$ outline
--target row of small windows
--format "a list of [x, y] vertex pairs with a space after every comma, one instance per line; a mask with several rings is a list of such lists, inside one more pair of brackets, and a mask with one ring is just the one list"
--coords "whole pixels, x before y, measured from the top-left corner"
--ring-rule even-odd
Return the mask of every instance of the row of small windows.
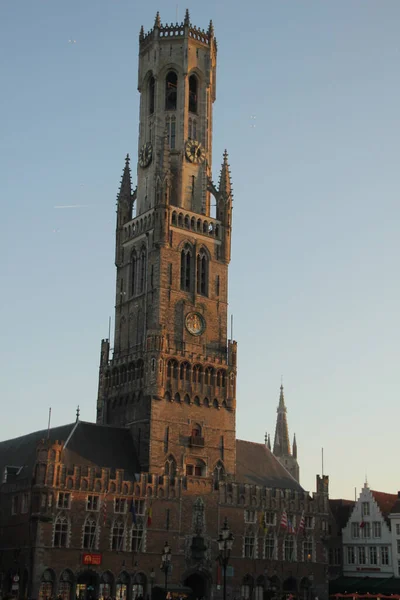
[[219, 237], [220, 229], [219, 225], [212, 222], [204, 221], [200, 219], [196, 219], [193, 217], [190, 218], [188, 214], [184, 216], [182, 213], [177, 214], [174, 210], [171, 217], [171, 223], [173, 226], [184, 227], [191, 230], [196, 232], [214, 236], [218, 238]]
[[[186, 476], [204, 477], [208, 476], [206, 463], [202, 459], [188, 458], [185, 467], [185, 472]], [[177, 464], [175, 459], [171, 454], [165, 462], [164, 469], [164, 474], [174, 478], [177, 472]], [[217, 483], [223, 479], [225, 475], [225, 469], [222, 462], [218, 461], [212, 473], [214, 483]]]
[[114, 386], [137, 380], [142, 380], [144, 376], [144, 363], [142, 359], [137, 360], [139, 361], [129, 363], [127, 367], [126, 366], [116, 367], [111, 370], [113, 371], [106, 371], [105, 376], [106, 387]]
[[189, 382], [198, 383], [203, 383], [206, 385], [212, 385], [216, 384], [217, 387], [226, 387], [226, 371], [223, 369], [216, 370], [212, 367], [208, 366], [203, 369], [202, 365], [196, 364], [192, 367], [189, 362], [185, 361], [180, 364], [174, 359], [170, 359], [167, 363], [167, 379], [178, 379]]
[[[110, 550], [123, 551], [143, 551], [143, 539], [145, 534], [144, 521], [139, 517], [136, 524], [128, 528], [125, 521], [121, 519], [117, 519], [112, 522], [109, 546]], [[56, 548], [66, 548], [70, 546], [71, 528], [71, 522], [70, 518], [64, 515], [60, 515], [55, 519], [52, 544]], [[99, 546], [100, 529], [98, 521], [95, 517], [89, 516], [86, 519], [82, 529], [82, 538], [81, 547], [86, 550], [96, 550]]]
[[[165, 111], [175, 111], [177, 108], [177, 101], [178, 79], [177, 73], [174, 71], [169, 71], [166, 76], [165, 81]], [[188, 101], [189, 112], [196, 114], [198, 111], [198, 79], [193, 73], [189, 78]], [[149, 100], [148, 108], [150, 116], [155, 112], [155, 80], [153, 76], [149, 80], [148, 86]]]
[[[281, 545], [278, 541], [278, 537], [275, 532], [270, 532], [263, 536], [260, 536], [262, 544], [261, 551], [264, 559], [277, 560], [281, 559], [287, 562], [301, 561], [310, 562], [314, 562], [314, 544], [313, 539], [309, 537], [302, 541], [297, 541], [294, 535], [288, 535], [283, 539]], [[259, 558], [258, 538], [254, 532], [248, 530], [243, 537], [242, 556], [246, 558]]]
[[[192, 246], [187, 242], [181, 252], [181, 289], [189, 292], [194, 291], [195, 278], [194, 267], [194, 251]], [[208, 295], [208, 257], [204, 249], [201, 248], [196, 257], [196, 293], [206, 296]]]
[[225, 400], [220, 403], [216, 397], [212, 402], [209, 398], [205, 397], [203, 401], [201, 400], [199, 396], [195, 396], [193, 402], [188, 394], [185, 394], [182, 399], [181, 395], [177, 392], [173, 397], [168, 390], [164, 396], [167, 401], [171, 402], [175, 402], [181, 404], [185, 404], [189, 405], [193, 404], [197, 406], [203, 405], [207, 407], [213, 407], [217, 409], [224, 408], [229, 408]]

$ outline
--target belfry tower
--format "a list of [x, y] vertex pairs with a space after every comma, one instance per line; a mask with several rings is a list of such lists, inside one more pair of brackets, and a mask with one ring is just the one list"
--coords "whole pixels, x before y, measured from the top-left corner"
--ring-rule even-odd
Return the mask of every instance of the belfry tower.
[[[212, 138], [212, 109], [216, 94], [216, 66], [217, 48], [212, 22], [206, 32], [192, 26], [187, 10], [182, 24], [162, 25], [158, 12], [152, 30], [146, 34], [142, 27], [140, 34], [138, 89], [140, 93], [140, 118], [136, 190], [132, 191], [130, 161], [127, 156], [117, 203], [117, 216], [115, 261], [117, 269], [116, 285], [114, 346], [111, 358], [109, 340], [102, 341], [97, 411], [97, 423], [119, 425], [131, 428], [142, 471], [220, 476], [235, 473], [236, 342], [227, 339], [228, 267], [230, 260], [232, 218], [232, 193], [227, 152], [224, 153], [218, 186], [211, 180]], [[216, 209], [211, 215], [211, 200]]]
[[287, 409], [285, 404], [283, 384], [281, 385], [280, 390], [279, 404], [277, 410], [277, 419], [273, 449], [273, 453], [279, 461], [295, 479], [299, 482], [299, 465], [297, 461], [297, 443], [295, 433], [293, 440], [292, 452], [291, 453], [290, 445], [287, 418]]

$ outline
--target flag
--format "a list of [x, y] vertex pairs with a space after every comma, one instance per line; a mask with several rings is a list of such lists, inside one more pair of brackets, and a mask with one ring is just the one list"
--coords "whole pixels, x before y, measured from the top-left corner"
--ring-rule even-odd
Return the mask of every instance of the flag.
[[298, 533], [304, 533], [305, 529], [305, 521], [304, 510], [303, 512], [300, 521], [297, 534]]
[[286, 529], [288, 524], [287, 521], [287, 514], [285, 510], [284, 510], [282, 514], [280, 525], [282, 528]]
[[363, 529], [365, 527], [366, 523], [362, 518], [362, 520], [360, 524], [360, 529]]
[[148, 527], [151, 526], [152, 522], [152, 505], [150, 505], [148, 510], [147, 519], [147, 525]]
[[295, 532], [295, 530], [290, 519], [288, 519], [287, 524], [287, 532], [290, 534], [294, 534]]
[[259, 526], [264, 535], [266, 535], [268, 531], [268, 528], [266, 520], [266, 516], [265, 512], [261, 512], [260, 514], [259, 521]]
[[137, 517], [136, 515], [135, 502], [133, 498], [132, 501], [130, 508], [130, 511], [132, 515], [132, 521], [135, 526], [137, 525]]

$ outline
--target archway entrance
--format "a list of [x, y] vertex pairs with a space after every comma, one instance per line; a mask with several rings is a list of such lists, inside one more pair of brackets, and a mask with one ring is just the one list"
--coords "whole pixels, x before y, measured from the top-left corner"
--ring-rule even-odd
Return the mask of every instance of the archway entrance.
[[195, 572], [190, 575], [184, 580], [184, 586], [191, 588], [192, 592], [192, 596], [193, 600], [199, 600], [204, 599], [208, 596], [207, 591], [208, 593], [207, 587], [208, 588], [206, 579], [202, 573], [198, 572]]
[[93, 600], [97, 597], [98, 589], [98, 574], [95, 572], [90, 570], [86, 570], [77, 575], [76, 588], [76, 596], [77, 600]]

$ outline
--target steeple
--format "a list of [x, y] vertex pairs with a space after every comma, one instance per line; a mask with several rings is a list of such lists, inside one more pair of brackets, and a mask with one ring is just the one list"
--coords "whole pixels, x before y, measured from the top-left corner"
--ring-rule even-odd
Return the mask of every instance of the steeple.
[[279, 402], [277, 410], [277, 419], [273, 452], [277, 456], [291, 456], [290, 447], [288, 428], [286, 413], [287, 411], [284, 399], [283, 384], [280, 388], [280, 393]]
[[130, 200], [132, 195], [131, 173], [130, 170], [130, 158], [128, 153], [125, 159], [125, 165], [122, 177], [119, 194], [118, 196], [118, 200]]
[[281, 383], [279, 401], [277, 411], [277, 418], [273, 450], [273, 453], [279, 461], [296, 480], [299, 481], [299, 466], [297, 460], [297, 445], [296, 436], [294, 433], [292, 453], [291, 454], [287, 418], [287, 411], [285, 403], [283, 386]]

